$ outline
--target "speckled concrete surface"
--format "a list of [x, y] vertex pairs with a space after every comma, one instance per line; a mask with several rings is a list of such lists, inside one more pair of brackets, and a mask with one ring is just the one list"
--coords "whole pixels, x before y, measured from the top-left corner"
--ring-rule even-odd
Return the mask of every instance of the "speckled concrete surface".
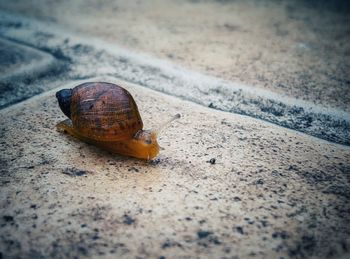
[[[52, 91], [0, 111], [1, 156], [0, 251], [2, 257], [112, 257], [184, 257], [241, 257], [271, 258], [284, 257], [328, 257], [345, 256], [350, 250], [349, 166], [350, 156], [349, 148], [333, 144], [299, 133], [244, 116], [220, 112], [158, 93], [138, 86], [122, 83], [135, 96], [147, 129], [156, 125], [178, 111], [184, 116], [172, 125], [160, 138], [161, 154], [158, 159], [150, 163], [110, 154], [59, 133], [55, 129], [55, 124], [64, 118], [59, 109]], [[111, 77], [100, 80], [114, 81]], [[61, 87], [78, 84], [74, 82]], [[214, 157], [215, 163], [208, 163]]]
[[73, 1], [21, 0], [19, 1], [0, 1], [0, 8], [45, 21], [55, 23], [79, 32], [139, 51], [143, 51], [200, 72], [262, 88], [330, 107], [340, 108], [349, 111], [350, 95], [348, 90], [350, 86], [349, 70], [350, 50], [350, 4], [344, 0], [327, 1], [323, 0], [313, 1], [295, 1], [291, 0], [275, 1], [260, 1], [195, 0], [111, 1], [85, 0]]
[[[344, 1], [208, 1], [204, 0], [150, 1], [62, 1], [0, 1], [0, 258], [248, 258], [346, 258], [350, 256], [350, 148], [325, 141], [265, 122], [271, 122], [339, 143], [350, 144], [349, 47], [349, 5]], [[150, 163], [109, 153], [55, 131], [55, 124], [64, 118], [54, 97], [55, 90], [43, 93], [53, 88], [73, 86], [88, 80], [100, 80], [120, 83], [129, 89], [138, 103], [146, 128], [154, 127], [179, 111], [183, 116], [160, 137], [161, 152], [159, 157]], [[8, 64], [12, 64], [19, 69], [9, 69]], [[233, 113], [245, 114], [252, 117], [241, 116]]]

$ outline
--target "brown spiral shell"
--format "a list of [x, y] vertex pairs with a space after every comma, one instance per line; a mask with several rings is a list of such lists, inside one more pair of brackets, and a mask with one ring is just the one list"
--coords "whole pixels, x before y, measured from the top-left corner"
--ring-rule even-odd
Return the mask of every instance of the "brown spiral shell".
[[70, 105], [71, 117], [74, 128], [83, 136], [90, 139], [102, 141], [117, 141], [131, 139], [135, 133], [143, 128], [143, 123], [136, 104], [133, 98], [129, 92], [120, 86], [111, 83], [97, 82], [99, 83], [90, 82], [79, 85], [73, 89], [71, 103]]

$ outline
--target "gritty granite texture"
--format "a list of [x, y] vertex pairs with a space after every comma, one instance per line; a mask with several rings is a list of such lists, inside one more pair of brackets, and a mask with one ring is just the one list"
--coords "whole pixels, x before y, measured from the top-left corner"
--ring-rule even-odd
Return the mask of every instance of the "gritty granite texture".
[[[217, 111], [153, 91], [142, 87], [121, 82], [133, 94], [141, 112], [146, 128], [151, 128], [166, 120], [171, 115], [179, 112], [183, 115], [160, 137], [161, 153], [157, 159], [150, 163], [108, 153], [55, 131], [55, 124], [63, 119], [52, 91], [0, 111], [0, 156], [1, 162], [0, 183], [1, 187], [0, 212], [0, 256], [5, 258], [18, 257], [48, 258], [79, 257], [172, 258], [204, 257], [211, 258], [251, 258], [305, 257], [328, 258], [349, 255], [350, 245], [350, 177], [349, 173], [350, 149], [248, 117]], [[73, 86], [81, 82], [68, 82], [61, 87]], [[98, 78], [102, 80], [118, 82], [110, 78]]]
[[350, 113], [337, 109], [333, 109], [292, 98], [266, 90], [221, 79], [191, 71], [180, 66], [120, 47], [95, 38], [73, 34], [68, 30], [50, 23], [43, 23], [0, 11], [0, 35], [7, 38], [9, 42], [13, 42], [13, 50], [19, 46], [17, 42], [21, 42], [21, 46], [31, 46], [56, 58], [55, 66], [47, 67], [44, 73], [39, 77], [34, 77], [30, 80], [17, 78], [4, 82], [0, 80], [0, 84], [3, 86], [0, 92], [0, 103], [3, 103], [2, 107], [6, 106], [57, 86], [61, 81], [76, 79], [80, 79], [104, 75], [114, 76], [122, 79], [203, 105], [214, 109], [247, 115], [310, 134], [314, 136], [350, 146]]
[[126, 1], [70, 0], [58, 1], [36, 0], [32, 1], [20, 0], [18, 1], [0, 1], [0, 8], [55, 24], [138, 51], [142, 51], [198, 71], [221, 78], [254, 86], [326, 106], [338, 108], [349, 111], [350, 63], [350, 5], [348, 1], [340, 0], [331, 1], [321, 0], [298, 1], [290, 0], [277, 1], [269, 0], [243, 1], [218, 0], [214, 1], [202, 0], [180, 0]]

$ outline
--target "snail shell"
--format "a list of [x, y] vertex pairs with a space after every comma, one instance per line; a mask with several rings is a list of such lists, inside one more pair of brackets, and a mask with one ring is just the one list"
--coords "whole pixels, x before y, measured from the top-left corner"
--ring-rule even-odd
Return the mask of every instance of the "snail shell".
[[143, 128], [143, 123], [137, 106], [133, 98], [129, 92], [120, 86], [108, 83], [85, 83], [74, 88], [72, 91], [71, 103], [70, 107], [72, 124], [77, 131], [82, 135], [89, 138], [102, 141], [118, 141], [132, 138], [136, 133]]

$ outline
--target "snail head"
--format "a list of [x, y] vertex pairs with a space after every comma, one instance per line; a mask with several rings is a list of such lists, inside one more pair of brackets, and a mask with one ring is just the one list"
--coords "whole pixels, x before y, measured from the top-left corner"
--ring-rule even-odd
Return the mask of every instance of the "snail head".
[[157, 137], [166, 127], [170, 125], [170, 123], [176, 119], [180, 118], [180, 114], [177, 114], [174, 116], [169, 120], [161, 125], [158, 129], [154, 130], [141, 130], [136, 133], [133, 138], [132, 144], [136, 146], [132, 149], [138, 152], [138, 157], [149, 160], [150, 159], [152, 159], [158, 155], [160, 147], [157, 141]]
[[152, 159], [158, 155], [160, 147], [157, 141], [157, 135], [155, 132], [147, 130], [140, 130], [134, 135], [133, 140], [134, 145], [138, 145], [135, 149], [139, 154], [140, 152], [139, 157], [149, 160], [150, 159]]

